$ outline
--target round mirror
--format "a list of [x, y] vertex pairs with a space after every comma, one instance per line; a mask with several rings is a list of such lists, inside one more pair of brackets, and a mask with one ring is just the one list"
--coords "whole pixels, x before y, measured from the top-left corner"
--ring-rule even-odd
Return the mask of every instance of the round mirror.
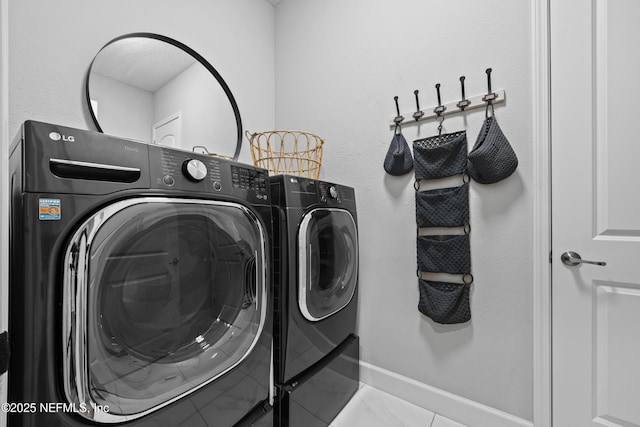
[[229, 88], [219, 73], [199, 54], [184, 44], [167, 37], [150, 33], [132, 33], [113, 39], [98, 52], [90, 66], [86, 82], [86, 95], [91, 115], [98, 130], [116, 136], [154, 144], [158, 144], [238, 160], [242, 141], [242, 125], [237, 104]]

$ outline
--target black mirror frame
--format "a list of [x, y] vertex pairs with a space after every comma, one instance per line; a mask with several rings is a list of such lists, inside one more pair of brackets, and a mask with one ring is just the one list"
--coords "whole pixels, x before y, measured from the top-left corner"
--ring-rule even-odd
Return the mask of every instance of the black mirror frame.
[[235, 151], [232, 160], [237, 161], [241, 150], [243, 135], [242, 123], [238, 106], [236, 101], [230, 89], [218, 71], [202, 56], [188, 46], [176, 40], [169, 37], [153, 33], [140, 32], [130, 33], [114, 38], [107, 43], [97, 52], [88, 69], [85, 81], [85, 94], [86, 100], [91, 117], [98, 131], [104, 133], [99, 123], [91, 105], [89, 85], [89, 79], [95, 59], [104, 48], [120, 40], [130, 38], [147, 38], [154, 39], [168, 43], [184, 51], [203, 65], [216, 79], [226, 94], [234, 113], [237, 127], [237, 142]]

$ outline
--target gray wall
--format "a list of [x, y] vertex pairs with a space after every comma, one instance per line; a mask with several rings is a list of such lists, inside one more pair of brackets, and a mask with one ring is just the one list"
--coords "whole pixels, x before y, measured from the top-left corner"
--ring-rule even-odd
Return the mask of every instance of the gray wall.
[[[276, 127], [305, 129], [326, 138], [322, 178], [355, 186], [358, 203], [361, 251], [359, 332], [361, 337], [363, 361], [529, 420], [532, 416], [532, 209], [531, 2], [524, 0], [439, 1], [409, 0], [285, 0], [276, 7]], [[417, 312], [418, 294], [416, 267], [414, 193], [412, 176], [392, 177], [385, 174], [381, 165], [392, 136], [388, 123], [395, 114], [393, 95], [400, 96], [401, 111], [415, 110], [413, 90], [420, 89], [422, 109], [437, 105], [434, 85], [441, 82], [443, 103], [460, 99], [459, 75], [467, 75], [466, 95], [486, 94], [486, 67], [493, 67], [493, 89], [505, 88], [508, 102], [496, 108], [496, 116], [519, 156], [520, 165], [515, 175], [501, 183], [483, 186], [475, 183], [471, 187], [472, 267], [475, 280], [472, 290], [472, 322], [461, 326], [439, 326]], [[446, 119], [444, 132], [467, 129], [470, 149], [484, 118], [484, 111], [478, 110]], [[419, 126], [406, 126], [403, 133], [408, 141], [437, 133], [435, 123], [431, 121]]]
[[[191, 47], [211, 63], [223, 77], [231, 89], [238, 103], [245, 127], [249, 129], [266, 129], [274, 127], [274, 8], [264, 0], [229, 1], [192, 0], [184, 3], [168, 0], [109, 1], [53, 0], [44, 2], [36, 0], [19, 0], [9, 4], [9, 137], [14, 138], [24, 120], [31, 119], [86, 129], [94, 129], [84, 98], [84, 80], [86, 71], [93, 57], [104, 44], [116, 36], [133, 32], [155, 32], [175, 39]], [[241, 160], [250, 161], [249, 147], [242, 147]]]

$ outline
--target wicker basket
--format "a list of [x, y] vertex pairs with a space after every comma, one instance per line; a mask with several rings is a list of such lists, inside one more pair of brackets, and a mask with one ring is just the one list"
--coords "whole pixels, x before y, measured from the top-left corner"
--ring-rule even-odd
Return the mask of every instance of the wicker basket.
[[250, 134], [247, 130], [245, 134], [249, 141], [254, 165], [267, 169], [274, 174], [291, 174], [315, 179], [319, 179], [322, 160], [324, 140], [317, 135], [303, 131], [289, 130], [275, 130]]

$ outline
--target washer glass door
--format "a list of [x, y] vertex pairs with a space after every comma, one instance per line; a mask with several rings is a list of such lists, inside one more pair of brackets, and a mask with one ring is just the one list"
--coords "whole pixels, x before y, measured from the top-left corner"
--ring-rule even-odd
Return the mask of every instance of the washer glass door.
[[356, 222], [350, 212], [342, 209], [318, 208], [304, 214], [299, 229], [298, 242], [299, 256], [298, 269], [299, 276], [298, 301], [300, 309], [305, 318], [311, 321], [317, 321], [325, 318], [344, 308], [352, 299], [357, 286], [358, 264], [358, 248]]
[[[76, 232], [66, 251], [64, 332], [65, 346], [65, 390], [71, 403], [85, 404], [84, 416], [98, 422], [120, 422], [136, 418], [168, 404], [180, 397], [214, 380], [235, 367], [251, 352], [261, 333], [265, 321], [267, 304], [266, 272], [267, 236], [261, 221], [252, 211], [240, 204], [202, 200], [158, 198], [129, 199], [106, 207], [89, 218]], [[92, 410], [107, 407], [108, 411]]]

